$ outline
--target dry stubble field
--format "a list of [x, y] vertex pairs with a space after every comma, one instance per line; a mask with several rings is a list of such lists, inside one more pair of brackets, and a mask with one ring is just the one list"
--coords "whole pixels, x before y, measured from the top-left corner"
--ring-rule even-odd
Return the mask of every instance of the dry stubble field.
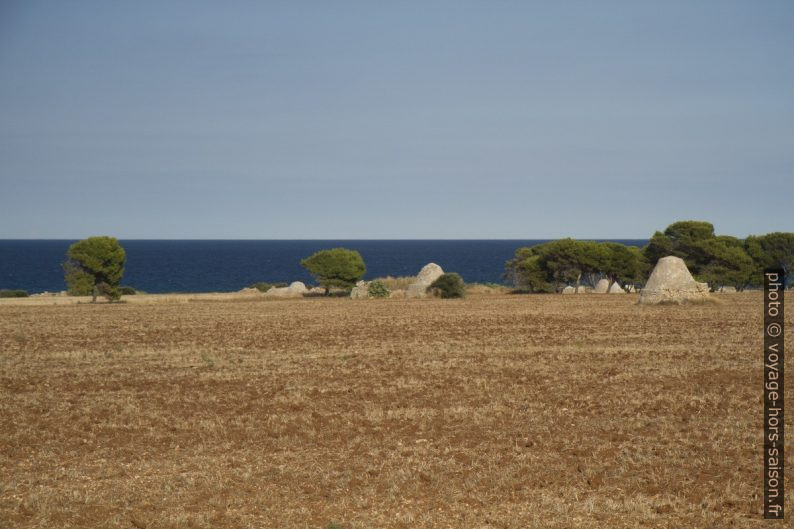
[[57, 306], [0, 303], [0, 527], [232, 528], [236, 527], [325, 528], [332, 520], [347, 529], [406, 527], [492, 528], [761, 527], [761, 295], [724, 296], [721, 305], [639, 307], [634, 296], [481, 296], [462, 301], [325, 299]]

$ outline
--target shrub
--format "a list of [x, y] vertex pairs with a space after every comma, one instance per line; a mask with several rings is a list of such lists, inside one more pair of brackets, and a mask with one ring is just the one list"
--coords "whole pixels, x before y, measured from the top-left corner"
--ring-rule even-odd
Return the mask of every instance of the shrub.
[[118, 291], [120, 295], [136, 295], [137, 293], [136, 289], [130, 286], [118, 286]]
[[446, 299], [453, 298], [461, 298], [465, 296], [465, 283], [460, 275], [456, 273], [445, 273], [439, 277], [431, 284], [429, 288], [442, 298]]
[[252, 284], [247, 288], [254, 288], [260, 291], [261, 292], [266, 292], [272, 288], [273, 286], [272, 284], [265, 282], [258, 282], [253, 284]]
[[301, 265], [309, 271], [326, 290], [327, 295], [333, 286], [344, 289], [350, 289], [363, 277], [366, 271], [365, 264], [359, 252], [343, 248], [336, 248], [328, 250], [322, 250], [301, 261]]
[[266, 292], [272, 288], [279, 288], [288, 286], [287, 282], [276, 282], [272, 283], [263, 281], [261, 282], [257, 282], [250, 285], [246, 288], [254, 288], [262, 292]]
[[390, 296], [390, 290], [379, 280], [374, 280], [369, 283], [368, 289], [368, 293], [370, 297], [377, 298], [386, 298]]
[[0, 298], [19, 298], [28, 297], [28, 292], [24, 290], [0, 290]]

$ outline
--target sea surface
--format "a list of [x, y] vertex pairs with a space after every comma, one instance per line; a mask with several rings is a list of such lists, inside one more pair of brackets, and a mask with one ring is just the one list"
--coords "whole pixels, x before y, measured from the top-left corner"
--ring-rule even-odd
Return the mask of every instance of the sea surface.
[[[300, 260], [321, 249], [343, 247], [358, 250], [367, 265], [366, 279], [389, 275], [396, 276], [415, 275], [423, 265], [433, 261], [447, 271], [460, 273], [467, 282], [503, 283], [504, 265], [519, 247], [535, 245], [547, 240], [530, 240], [120, 240], [128, 255], [122, 284], [150, 293], [178, 292], [213, 292], [236, 291], [258, 281], [279, 282], [302, 281], [310, 285], [314, 279], [300, 266]], [[31, 293], [65, 291], [62, 263], [71, 240], [0, 240], [0, 289], [23, 289]], [[648, 240], [614, 240], [629, 245], [643, 246]]]

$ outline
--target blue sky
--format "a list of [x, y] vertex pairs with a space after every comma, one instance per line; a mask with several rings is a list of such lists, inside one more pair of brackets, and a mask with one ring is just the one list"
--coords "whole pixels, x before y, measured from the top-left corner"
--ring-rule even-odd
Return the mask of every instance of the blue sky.
[[791, 206], [794, 154], [794, 1], [562, 2], [252, 2], [46, 2], [0, 2], [0, 238], [76, 238], [100, 233], [130, 238], [642, 238], [678, 219], [710, 219], [720, 233], [739, 235], [794, 229]]

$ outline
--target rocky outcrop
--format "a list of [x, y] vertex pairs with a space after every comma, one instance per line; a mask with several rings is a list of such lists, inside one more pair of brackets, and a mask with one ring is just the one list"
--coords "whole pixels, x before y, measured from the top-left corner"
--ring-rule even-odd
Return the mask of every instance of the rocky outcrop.
[[627, 292], [616, 282], [615, 281], [609, 289], [608, 293], [613, 294], [626, 294]]
[[417, 298], [426, 297], [427, 295], [427, 288], [439, 277], [444, 274], [443, 269], [438, 265], [434, 263], [429, 263], [422, 268], [417, 276], [416, 281], [410, 284], [406, 292], [407, 297]]
[[365, 299], [370, 297], [369, 292], [369, 282], [368, 282], [362, 280], [357, 282], [355, 286], [351, 291], [350, 295], [351, 299]]
[[576, 288], [572, 286], [569, 285], [564, 288], [563, 289], [561, 293], [564, 294], [572, 294], [576, 293]]
[[278, 298], [295, 298], [300, 297], [309, 292], [304, 283], [297, 281], [292, 283], [287, 287], [271, 288], [263, 294], [265, 297]]
[[640, 294], [640, 303], [645, 304], [672, 303], [679, 303], [702, 301], [709, 298], [708, 285], [704, 283], [696, 282], [689, 271], [683, 259], [673, 256], [660, 258]]

